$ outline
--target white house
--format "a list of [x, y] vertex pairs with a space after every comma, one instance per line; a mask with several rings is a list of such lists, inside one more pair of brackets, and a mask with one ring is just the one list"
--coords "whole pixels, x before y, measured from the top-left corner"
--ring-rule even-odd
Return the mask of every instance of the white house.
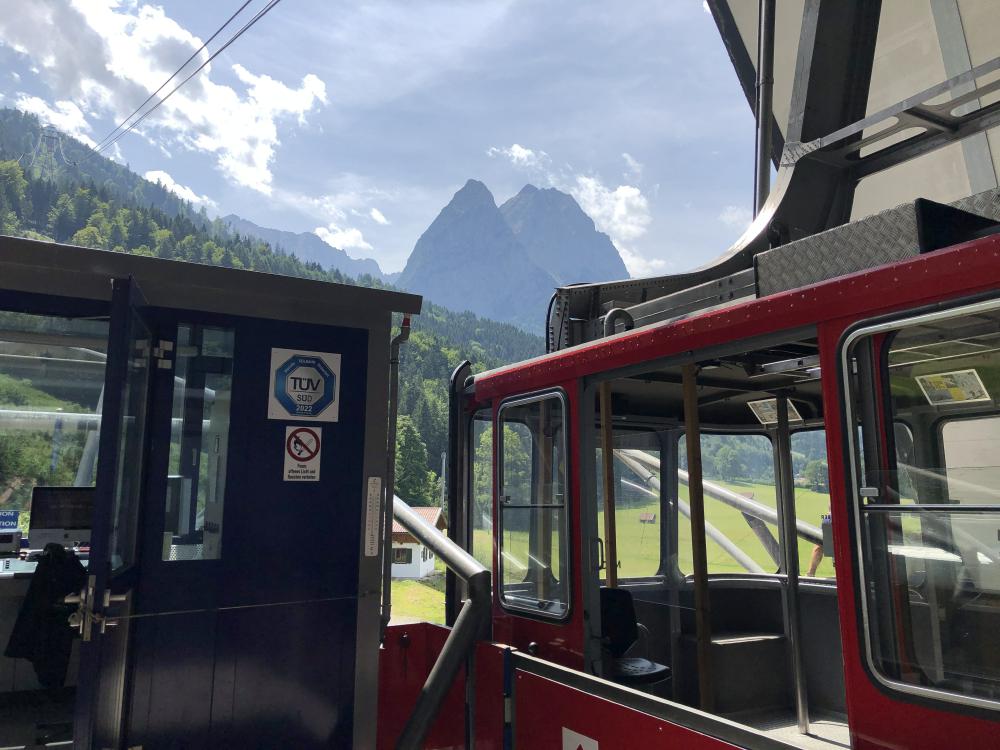
[[[434, 553], [407, 531], [401, 524], [394, 520], [392, 531], [392, 576], [396, 578], [419, 579], [427, 576], [434, 572]], [[442, 508], [438, 507], [413, 507], [414, 511], [421, 516], [423, 520], [442, 531], [447, 528]]]

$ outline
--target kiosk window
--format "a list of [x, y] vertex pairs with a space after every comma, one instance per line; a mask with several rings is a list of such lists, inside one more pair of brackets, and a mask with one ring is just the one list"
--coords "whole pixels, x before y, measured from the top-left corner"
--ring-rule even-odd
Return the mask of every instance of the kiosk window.
[[500, 433], [500, 598], [504, 606], [528, 611], [539, 616], [561, 619], [568, 611], [569, 602], [567, 485], [564, 404], [560, 394], [552, 394], [511, 402], [501, 407], [499, 418]]
[[878, 457], [865, 467], [855, 460], [861, 538], [859, 544], [866, 597], [863, 603], [870, 660], [879, 677], [911, 693], [933, 688], [933, 695], [960, 702], [995, 705], [1000, 698], [1000, 567], [1000, 492], [996, 481], [1000, 480], [1000, 311], [981, 304], [974, 310], [958, 310], [915, 318], [861, 337], [848, 352], [853, 390], [852, 406], [861, 421], [865, 455]]
[[233, 334], [232, 330], [182, 324], [178, 329], [175, 378], [172, 413], [171, 446], [165, 513], [162, 559], [166, 561], [218, 559], [221, 555], [221, 543], [232, 386]]

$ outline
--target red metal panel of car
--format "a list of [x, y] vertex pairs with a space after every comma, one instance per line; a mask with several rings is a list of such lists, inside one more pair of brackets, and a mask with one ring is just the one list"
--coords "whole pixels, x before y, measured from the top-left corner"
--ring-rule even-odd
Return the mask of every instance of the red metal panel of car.
[[[378, 744], [379, 750], [392, 750], [413, 710], [419, 693], [450, 631], [444, 627], [428, 623], [390, 626], [387, 630], [384, 646], [380, 653]], [[437, 750], [458, 750], [465, 747], [464, 708], [464, 670], [458, 676], [442, 707], [438, 718], [428, 735], [425, 747]]]
[[[569, 617], [562, 621], [554, 621], [517, 610], [503, 609], [500, 600], [499, 584], [494, 579], [493, 606], [493, 641], [507, 644], [536, 656], [573, 669], [584, 670], [584, 629], [581, 544], [582, 532], [580, 509], [580, 483], [575, 462], [570, 459], [568, 474], [570, 504], [569, 513], [570, 522], [569, 533], [571, 581]], [[569, 437], [569, 457], [579, 456], [578, 400], [578, 382], [573, 380], [554, 383], [549, 387], [560, 387], [566, 394], [566, 421]], [[499, 574], [498, 551], [494, 543], [494, 577]], [[498, 486], [497, 470], [499, 459], [494, 457], [494, 495]], [[499, 528], [496, 495], [494, 501], [494, 529]], [[496, 401], [494, 420], [502, 402]]]
[[730, 744], [644, 713], [527, 672], [516, 669], [514, 683], [515, 702], [514, 721], [515, 746], [520, 750], [566, 750], [622, 750], [683, 748], [687, 750], [718, 750], [736, 747]]
[[773, 332], [806, 326], [838, 317], [861, 314], [866, 317], [907, 304], [919, 304], [1000, 286], [1000, 238], [993, 236], [899, 263], [861, 272], [695, 316], [685, 320], [659, 324], [503, 368], [478, 376], [475, 383], [477, 399], [490, 399], [545, 387], [556, 382]]
[[864, 315], [834, 321], [819, 328], [819, 340], [824, 376], [823, 389], [837, 583], [849, 724], [855, 750], [893, 749], [910, 750], [957, 748], [968, 750], [1000, 747], [1000, 727], [997, 722], [963, 714], [943, 703], [937, 708], [901, 695], [892, 695], [876, 684], [866, 668], [856, 589], [857, 567], [848, 507], [851, 490], [846, 481], [847, 458], [843, 450], [842, 398], [840, 378], [836, 377], [840, 338], [845, 329], [855, 322], [872, 316]]
[[504, 647], [484, 642], [477, 645], [475, 660], [475, 686], [474, 731], [476, 750], [501, 750], [503, 746], [504, 708]]

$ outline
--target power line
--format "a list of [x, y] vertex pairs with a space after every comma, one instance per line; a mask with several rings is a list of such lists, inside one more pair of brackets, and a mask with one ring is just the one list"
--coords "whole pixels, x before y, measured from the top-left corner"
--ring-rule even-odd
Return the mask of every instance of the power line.
[[237, 17], [254, 0], [246, 0], [193, 54], [140, 105], [101, 140], [94, 148], [98, 150], [135, 116], [158, 94], [175, 78]]
[[194, 77], [229, 46], [279, 3], [282, 0], [270, 0], [266, 6], [259, 11], [224, 44], [189, 75], [140, 117], [110, 141], [102, 146], [96, 153], [100, 153], [111, 147], [125, 135], [136, 127], [165, 102], [184, 85]]

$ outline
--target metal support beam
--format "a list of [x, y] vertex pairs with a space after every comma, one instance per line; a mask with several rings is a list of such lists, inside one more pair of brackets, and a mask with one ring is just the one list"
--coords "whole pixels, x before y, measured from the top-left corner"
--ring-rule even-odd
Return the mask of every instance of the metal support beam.
[[777, 400], [777, 414], [778, 420], [775, 437], [775, 476], [780, 523], [779, 527], [782, 544], [781, 548], [785, 575], [785, 586], [783, 590], [783, 604], [785, 633], [789, 648], [798, 731], [806, 735], [809, 729], [808, 697], [802, 649], [799, 592], [799, 567], [794, 490], [787, 397], [779, 396]]
[[393, 515], [392, 505], [395, 489], [395, 458], [398, 410], [398, 381], [400, 348], [408, 340], [410, 333], [410, 315], [404, 315], [401, 322], [400, 333], [390, 341], [389, 374], [390, 385], [388, 397], [389, 404], [387, 444], [386, 449], [386, 477], [380, 517], [382, 522], [382, 592], [380, 618], [380, 643], [384, 638], [385, 631], [391, 618], [392, 519]]
[[[467, 420], [462, 407], [462, 394], [466, 378], [471, 374], [471, 363], [466, 359], [453, 370], [449, 384], [448, 438], [444, 476], [445, 504], [447, 511], [449, 537], [465, 550], [470, 549], [471, 526], [469, 516], [467, 477], [468, 472], [467, 453], [463, 448], [468, 445]], [[445, 623], [452, 627], [457, 616], [461, 594], [459, 581], [451, 571], [446, 571]]]
[[697, 387], [697, 364], [689, 364], [683, 366], [683, 385], [685, 428], [689, 482], [688, 487], [691, 525], [696, 632], [697, 636], [697, 659], [700, 709], [711, 712], [714, 708], [714, 693], [711, 670], [711, 629], [704, 503]]
[[600, 405], [603, 491], [604, 505], [604, 526], [607, 567], [606, 574], [606, 585], [613, 588], [617, 586], [617, 570], [615, 484], [613, 461], [614, 457], [612, 411], [611, 404], [611, 385], [610, 380], [600, 383]]
[[415, 537], [439, 557], [445, 565], [465, 582], [469, 594], [443, 647], [422, 688], [413, 711], [404, 728], [397, 744], [398, 750], [417, 750], [423, 747], [427, 733], [438, 715], [441, 706], [463, 664], [468, 664], [477, 642], [483, 635], [492, 613], [491, 573], [471, 555], [434, 527], [426, 522], [398, 497], [393, 497], [393, 516]]
[[770, 190], [770, 171], [772, 167], [771, 148], [771, 131], [773, 115], [774, 59], [776, 0], [760, 0], [759, 5], [758, 55], [755, 110], [756, 120], [756, 156], [754, 190], [754, 217], [758, 214], [766, 201]]

